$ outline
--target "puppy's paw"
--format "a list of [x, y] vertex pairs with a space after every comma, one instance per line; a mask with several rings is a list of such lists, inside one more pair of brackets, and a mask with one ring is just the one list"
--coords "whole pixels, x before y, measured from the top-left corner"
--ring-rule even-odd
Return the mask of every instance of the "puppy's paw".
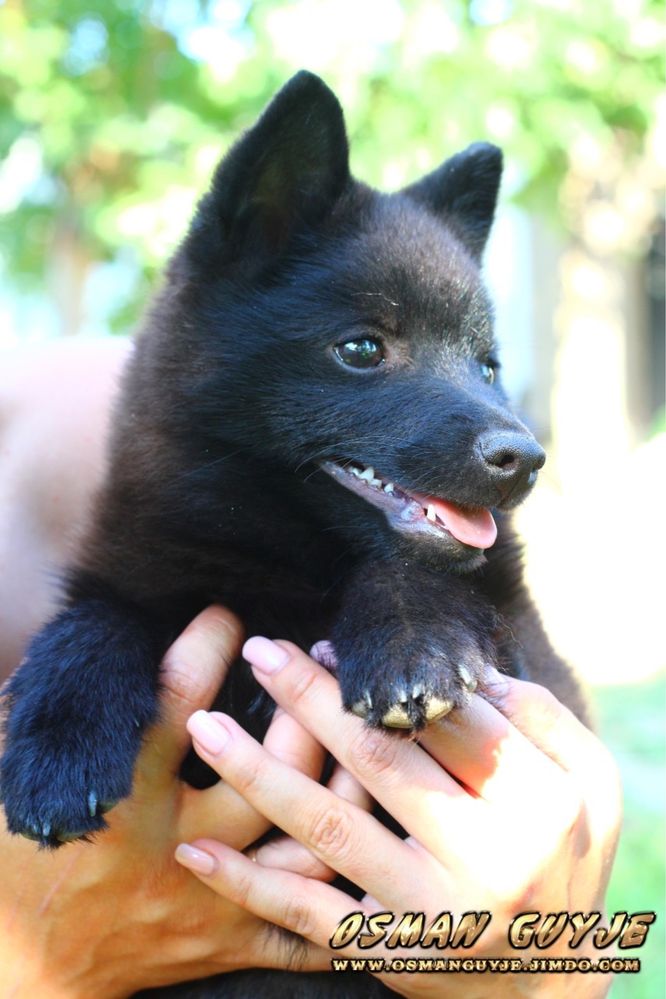
[[382, 642], [376, 639], [372, 644], [356, 641], [353, 648], [338, 651], [339, 671], [344, 706], [372, 726], [394, 729], [420, 730], [462, 705], [479, 684], [487, 665], [495, 665], [493, 651], [485, 642], [478, 644], [470, 638], [462, 644], [457, 633], [447, 635], [395, 636]]
[[31, 737], [11, 740], [3, 758], [0, 770], [0, 787], [9, 831], [37, 841], [43, 846], [52, 848], [89, 835], [106, 827], [103, 815], [131, 791], [134, 758], [139, 746], [137, 739], [134, 754], [122, 761], [112, 748], [105, 752], [100, 749], [100, 733], [87, 726], [78, 726], [76, 740], [67, 739], [56, 745], [51, 738]]
[[[385, 728], [418, 729], [447, 715], [463, 698], [455, 688], [455, 682], [448, 684], [447, 697], [428, 689], [423, 682], [416, 682], [410, 689], [405, 686], [394, 686], [387, 699], [391, 702], [379, 719], [379, 724]], [[378, 724], [373, 719], [377, 714], [374, 708], [372, 692], [366, 689], [361, 700], [355, 702], [348, 710], [362, 718], [368, 719], [371, 724]], [[459, 665], [456, 670], [463, 691], [472, 692], [478, 687], [478, 681], [467, 666]]]
[[66, 610], [33, 639], [25, 659], [5, 688], [6, 717], [4, 725], [5, 749], [0, 765], [0, 791], [9, 830], [51, 848], [106, 828], [104, 814], [131, 791], [133, 767], [146, 726], [154, 719], [156, 671], [151, 640], [135, 620], [98, 599]]

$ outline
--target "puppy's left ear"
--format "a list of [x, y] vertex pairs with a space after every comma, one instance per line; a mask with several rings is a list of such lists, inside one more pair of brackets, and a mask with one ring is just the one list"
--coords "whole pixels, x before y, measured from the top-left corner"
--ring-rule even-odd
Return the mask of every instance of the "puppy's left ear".
[[503, 157], [500, 148], [487, 143], [475, 143], [446, 161], [438, 168], [419, 181], [404, 189], [403, 193], [413, 198], [443, 217], [459, 236], [475, 258], [480, 259], [493, 222], [501, 178]]

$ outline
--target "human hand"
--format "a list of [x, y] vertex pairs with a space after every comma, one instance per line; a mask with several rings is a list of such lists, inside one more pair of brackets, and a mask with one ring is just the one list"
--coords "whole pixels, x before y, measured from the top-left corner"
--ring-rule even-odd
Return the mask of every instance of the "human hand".
[[[241, 642], [240, 625], [229, 612], [213, 606], [195, 618], [166, 654], [162, 671], [161, 722], [150, 732], [137, 763], [133, 795], [108, 814], [109, 829], [91, 844], [75, 842], [52, 854], [4, 831], [0, 869], [0, 993], [16, 999], [70, 999], [125, 996], [141, 988], [202, 977], [243, 967], [283, 967], [289, 955], [263, 920], [203, 886], [172, 861], [176, 843], [204, 834], [228, 843], [233, 850], [244, 850], [272, 825], [230, 786], [222, 783], [205, 791], [194, 790], [177, 779], [179, 766], [190, 744], [184, 723], [194, 709], [210, 705]], [[321, 770], [324, 750], [286, 714], [277, 715], [263, 743], [272, 757], [316, 780]], [[328, 876], [322, 865], [313, 865], [305, 850], [276, 851], [281, 863], [313, 876]], [[328, 967], [328, 954], [312, 947], [303, 961], [306, 968]]]
[[[312, 947], [325, 948], [337, 924], [352, 911], [425, 912], [431, 919], [440, 912], [490, 911], [493, 921], [471, 949], [444, 952], [445, 956], [529, 958], [536, 952], [512, 950], [507, 941], [508, 924], [518, 912], [602, 911], [620, 824], [620, 792], [616, 766], [597, 738], [545, 689], [492, 672], [485, 684], [487, 700], [475, 694], [464, 708], [422, 732], [419, 744], [367, 728], [354, 716], [342, 713], [336, 680], [292, 644], [255, 638], [246, 643], [243, 654], [253, 665], [254, 674], [275, 700], [311, 731], [409, 833], [404, 842], [368, 814], [270, 756], [227, 715], [198, 713], [188, 723], [197, 753], [251, 804], [320, 859], [368, 892], [360, 904], [334, 886], [267, 865], [260, 849], [255, 865], [231, 847], [204, 837], [192, 844], [199, 852], [199, 878], [221, 895], [261, 917], [300, 934]], [[562, 996], [572, 991], [570, 975], [493, 975], [381, 974], [383, 982], [400, 994], [416, 997], [468, 995], [472, 980], [475, 996]], [[370, 952], [352, 944], [328, 956], [414, 958], [415, 952], [374, 946]], [[608, 976], [597, 975], [576, 984], [580, 995], [601, 996], [611, 984]], [[564, 942], [537, 956], [584, 956], [585, 946], [571, 952]], [[189, 857], [179, 849], [178, 858], [186, 864]], [[208, 742], [212, 733], [218, 736], [218, 745]]]

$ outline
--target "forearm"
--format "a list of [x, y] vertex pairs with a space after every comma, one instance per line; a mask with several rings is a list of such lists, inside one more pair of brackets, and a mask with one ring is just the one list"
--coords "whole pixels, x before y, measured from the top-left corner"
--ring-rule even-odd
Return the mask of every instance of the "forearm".
[[131, 345], [127, 339], [117, 338], [68, 340], [0, 352], [0, 565], [8, 569], [0, 574], [0, 681], [20, 662], [27, 639], [52, 615], [57, 595], [55, 576], [59, 568], [70, 561], [89, 513], [91, 496], [99, 485], [105, 465], [105, 449], [111, 403]]

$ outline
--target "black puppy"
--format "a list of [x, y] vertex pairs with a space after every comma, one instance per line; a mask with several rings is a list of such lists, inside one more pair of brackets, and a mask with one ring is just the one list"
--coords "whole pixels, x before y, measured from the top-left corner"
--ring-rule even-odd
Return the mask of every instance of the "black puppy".
[[[116, 414], [108, 479], [98, 498], [94, 528], [66, 582], [63, 609], [34, 639], [7, 692], [6, 749], [1, 768], [1, 788], [9, 829], [52, 847], [105, 827], [103, 812], [131, 791], [133, 766], [144, 732], [156, 717], [160, 657], [194, 614], [215, 600], [237, 611], [249, 632], [288, 637], [305, 647], [326, 635], [334, 645], [344, 704], [371, 725], [416, 730], [455, 707], [479, 683], [486, 663], [543, 682], [582, 715], [577, 687], [547, 641], [522, 583], [519, 552], [504, 514], [527, 495], [544, 460], [542, 449], [512, 413], [500, 385], [490, 306], [478, 268], [492, 221], [501, 174], [501, 153], [489, 144], [474, 145], [396, 195], [380, 194], [350, 177], [343, 114], [333, 93], [313, 74], [298, 73], [223, 160], [168, 271], [128, 369]], [[218, 702], [258, 735], [265, 729], [271, 709], [244, 666], [238, 663]]]

